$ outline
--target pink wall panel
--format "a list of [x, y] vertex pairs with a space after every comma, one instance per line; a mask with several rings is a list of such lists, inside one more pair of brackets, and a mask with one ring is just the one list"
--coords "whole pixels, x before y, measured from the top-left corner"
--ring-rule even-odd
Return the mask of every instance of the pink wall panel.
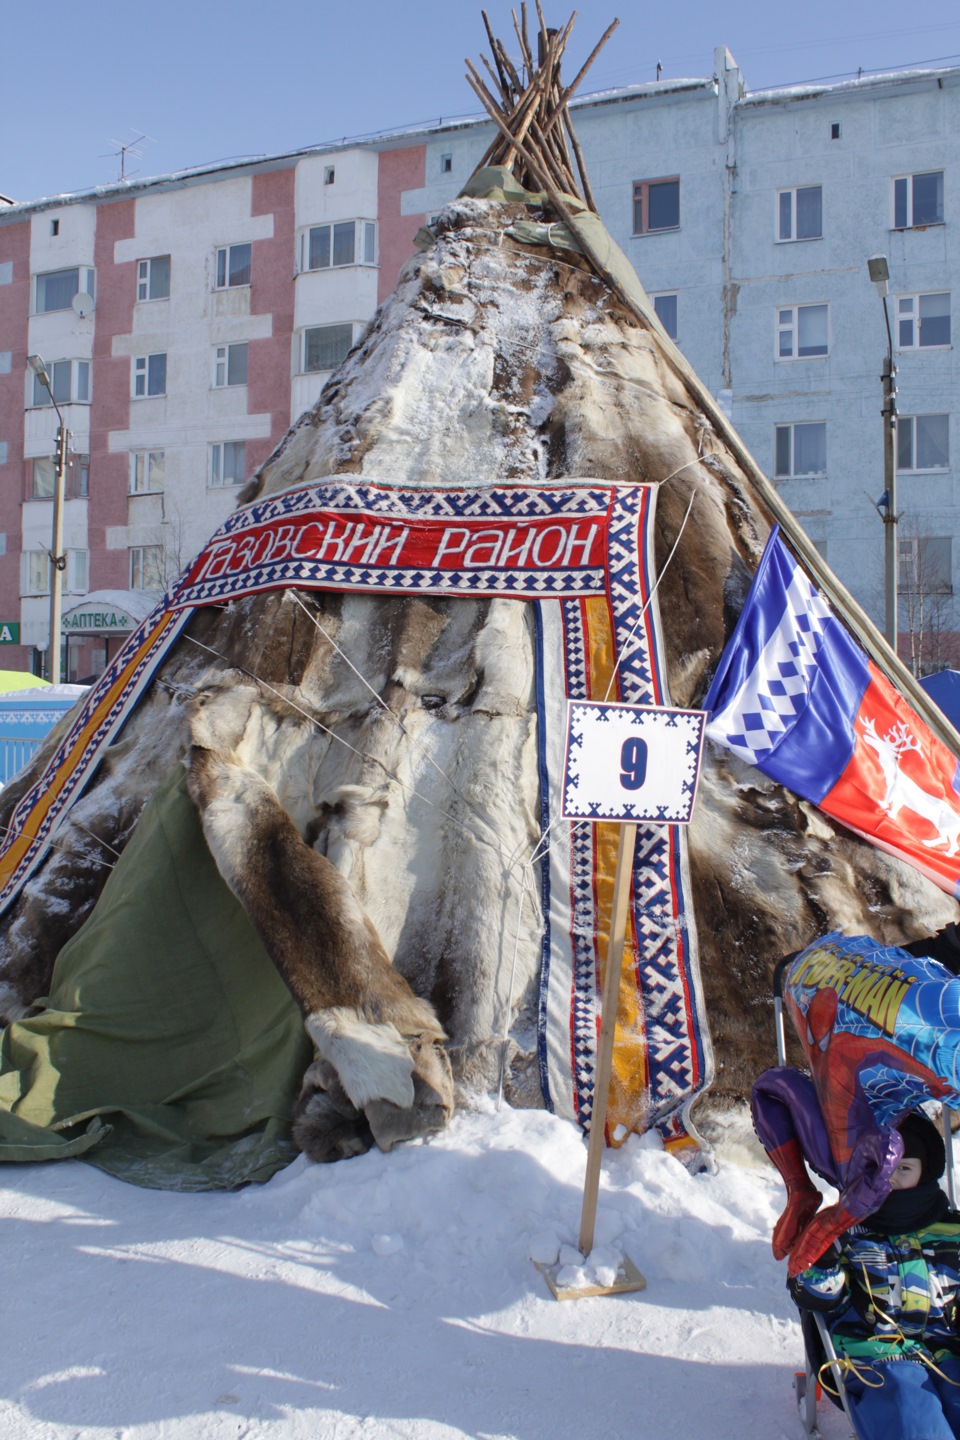
[[295, 210], [295, 168], [254, 175], [251, 207], [253, 215], [274, 214], [274, 237], [253, 242], [251, 289], [251, 314], [272, 314], [272, 337], [252, 340], [249, 347], [248, 413], [271, 413], [271, 431], [269, 439], [247, 441], [246, 462], [248, 476], [264, 461], [289, 428], [291, 399], [291, 342], [294, 314]]
[[414, 237], [424, 222], [425, 215], [401, 215], [401, 196], [404, 191], [422, 187], [425, 182], [425, 145], [395, 150], [386, 150], [380, 153], [378, 171], [379, 256], [378, 304], [387, 298], [395, 287], [400, 269], [414, 252]]
[[129, 429], [130, 385], [130, 359], [113, 355], [113, 337], [132, 333], [136, 285], [136, 261], [114, 264], [114, 244], [135, 234], [135, 201], [131, 199], [98, 205], [95, 250], [97, 278], [96, 325], [94, 339], [94, 385], [91, 412], [90, 495], [88, 505], [88, 529], [90, 556], [90, 589], [127, 588], [129, 581], [128, 550], [106, 550], [106, 527], [127, 524], [128, 459], [125, 453], [111, 454], [108, 445], [110, 431]]
[[[0, 530], [6, 534], [6, 553], [0, 557], [0, 621], [18, 620], [20, 615], [20, 574], [21, 522], [24, 479], [24, 396], [30, 298], [30, 221], [0, 227], [0, 263], [13, 262], [13, 282], [8, 285], [0, 285], [0, 349], [12, 352], [10, 373], [0, 374], [0, 440], [7, 442], [7, 462], [0, 466]], [[28, 651], [24, 648], [3, 645], [0, 649], [0, 668], [19, 669], [27, 665]]]

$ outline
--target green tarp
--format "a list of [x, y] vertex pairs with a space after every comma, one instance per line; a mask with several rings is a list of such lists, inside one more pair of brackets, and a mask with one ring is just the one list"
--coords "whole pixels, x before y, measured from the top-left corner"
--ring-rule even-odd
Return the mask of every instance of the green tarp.
[[91, 917], [59, 954], [49, 995], [36, 1015], [7, 1027], [0, 1040], [0, 1161], [39, 1161], [78, 1156], [120, 1178], [146, 1187], [179, 1190], [229, 1188], [267, 1179], [294, 1157], [289, 1113], [312, 1054], [297, 1007], [266, 954], [244, 911], [221, 879], [205, 843], [197, 814], [185, 790], [185, 773], [180, 766], [148, 804]]

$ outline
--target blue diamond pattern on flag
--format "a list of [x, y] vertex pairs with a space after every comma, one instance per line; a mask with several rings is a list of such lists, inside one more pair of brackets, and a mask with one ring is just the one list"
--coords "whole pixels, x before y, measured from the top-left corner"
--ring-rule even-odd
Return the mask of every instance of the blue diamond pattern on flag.
[[820, 800], [842, 771], [852, 752], [853, 738], [849, 725], [868, 682], [867, 659], [786, 548], [776, 527], [769, 539], [739, 619], [705, 698], [704, 707], [710, 714], [706, 734], [780, 782], [808, 798]]
[[881, 849], [907, 861], [950, 893], [960, 896], [960, 770], [956, 755], [935, 735], [845, 629], [773, 529], [736, 626], [703, 703], [709, 715], [705, 734], [795, 793], [809, 800]]

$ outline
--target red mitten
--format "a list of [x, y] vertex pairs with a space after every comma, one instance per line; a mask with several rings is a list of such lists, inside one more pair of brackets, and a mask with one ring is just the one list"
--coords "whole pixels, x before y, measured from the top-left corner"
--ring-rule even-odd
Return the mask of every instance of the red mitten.
[[808, 1189], [792, 1191], [788, 1195], [787, 1204], [774, 1229], [772, 1243], [774, 1257], [778, 1260], [785, 1259], [799, 1239], [802, 1233], [819, 1209], [822, 1199], [821, 1193], [811, 1185]]
[[792, 1277], [816, 1263], [829, 1247], [859, 1219], [837, 1203], [819, 1211], [810, 1221], [797, 1240], [789, 1255], [788, 1275]]

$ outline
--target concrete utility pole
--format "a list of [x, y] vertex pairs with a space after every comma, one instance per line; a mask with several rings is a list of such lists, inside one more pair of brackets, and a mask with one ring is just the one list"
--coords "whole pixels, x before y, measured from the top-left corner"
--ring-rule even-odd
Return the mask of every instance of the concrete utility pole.
[[54, 458], [55, 476], [51, 551], [47, 552], [50, 560], [50, 624], [48, 648], [47, 677], [53, 685], [61, 682], [61, 625], [63, 574], [66, 567], [66, 556], [63, 552], [63, 518], [67, 455], [69, 436], [62, 414], [54, 396], [49, 375], [40, 355], [32, 355], [27, 357], [29, 368], [49, 394], [58, 418], [58, 426]]
[[883, 391], [882, 417], [883, 421], [884, 491], [878, 506], [884, 524], [885, 594], [885, 638], [894, 652], [898, 652], [898, 520], [896, 481], [896, 370], [887, 300], [889, 276], [887, 256], [877, 255], [867, 260], [870, 279], [876, 286], [882, 302], [887, 336], [887, 351], [881, 376]]
[[[892, 346], [885, 358], [882, 376], [883, 396], [884, 480], [887, 499], [886, 511], [883, 517], [885, 545], [885, 635], [889, 645], [896, 653], [898, 646], [898, 526], [899, 514], [897, 508], [895, 439], [896, 435], [896, 367], [892, 359]], [[888, 304], [884, 297], [885, 316]]]

